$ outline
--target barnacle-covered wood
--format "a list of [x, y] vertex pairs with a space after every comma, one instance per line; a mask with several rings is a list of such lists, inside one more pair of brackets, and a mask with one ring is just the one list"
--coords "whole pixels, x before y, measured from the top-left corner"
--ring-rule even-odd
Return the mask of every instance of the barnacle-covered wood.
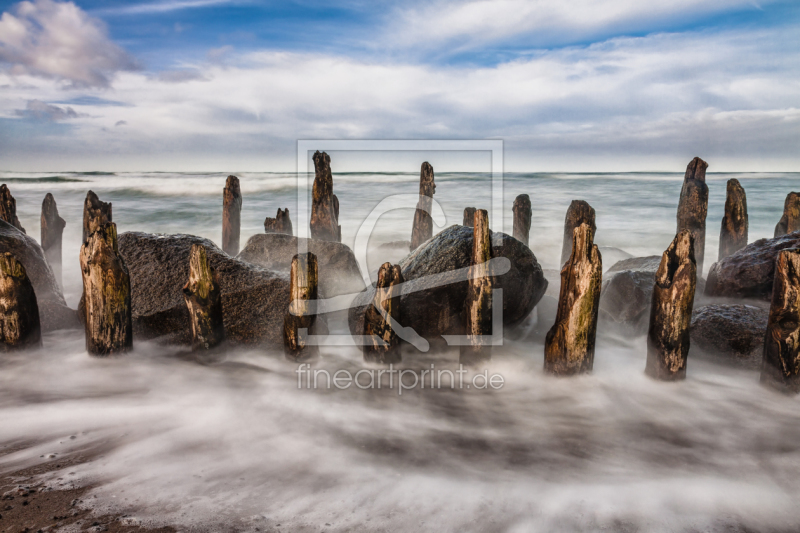
[[317, 300], [318, 292], [318, 266], [316, 257], [313, 253], [296, 254], [292, 260], [290, 275], [290, 302], [284, 321], [284, 350], [287, 358], [291, 360], [298, 360], [305, 359], [317, 353], [317, 346], [307, 344], [301, 337], [299, 330], [305, 328], [309, 335], [316, 319], [316, 314], [312, 312], [309, 302]]
[[411, 242], [411, 250], [415, 250], [418, 246], [432, 237], [433, 223], [430, 213], [432, 205], [432, 198], [435, 192], [434, 171], [432, 166], [427, 162], [423, 162], [421, 166], [419, 194], [420, 196], [415, 212], [412, 229]]
[[475, 210], [473, 225], [473, 242], [467, 294], [465, 301], [466, 334], [471, 344], [460, 346], [460, 363], [466, 365], [475, 364], [491, 359], [491, 344], [486, 344], [492, 334], [492, 290], [493, 282], [488, 261], [492, 258], [492, 245], [487, 210]]
[[735, 178], [727, 181], [727, 188], [725, 208], [725, 213], [722, 221], [720, 235], [718, 260], [724, 259], [747, 245], [749, 225], [745, 190]]
[[397, 323], [400, 323], [400, 295], [399, 286], [403, 281], [400, 267], [387, 262], [380, 267], [376, 284], [376, 291], [372, 306], [366, 310], [364, 318], [364, 335], [373, 337], [372, 342], [363, 346], [364, 361], [387, 364], [400, 362], [401, 358], [400, 349], [400, 340], [393, 328], [389, 317]]
[[7, 252], [0, 254], [0, 351], [11, 351], [41, 346], [41, 331], [38, 306], [36, 297], [33, 287], [24, 267], [13, 254]]
[[691, 232], [694, 238], [694, 256], [696, 263], [697, 271], [702, 273], [703, 269], [706, 231], [706, 222], [708, 207], [708, 188], [705, 182], [705, 176], [708, 163], [696, 156], [687, 166], [684, 181], [681, 192], [677, 214], [677, 233], [687, 230]]
[[183, 288], [184, 299], [189, 311], [192, 334], [192, 350], [206, 350], [218, 345], [224, 340], [224, 329], [221, 293], [218, 276], [215, 270], [211, 267], [206, 250], [202, 245], [194, 244], [191, 249], [189, 263], [189, 280]]
[[223, 190], [223, 210], [222, 233], [222, 248], [224, 252], [232, 256], [238, 254], [240, 246], [240, 234], [241, 218], [242, 198], [239, 179], [233, 175], [228, 175], [225, 186]]
[[761, 374], [761, 382], [782, 391], [795, 394], [800, 392], [800, 249], [793, 248], [781, 251], [776, 262], [774, 284], [765, 340]]

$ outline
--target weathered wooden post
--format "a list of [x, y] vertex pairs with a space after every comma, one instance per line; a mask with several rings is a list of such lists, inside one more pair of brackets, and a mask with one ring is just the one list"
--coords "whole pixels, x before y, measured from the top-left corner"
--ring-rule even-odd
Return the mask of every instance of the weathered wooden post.
[[132, 325], [130, 276], [118, 249], [116, 225], [112, 222], [107, 222], [91, 233], [81, 249], [80, 259], [83, 281], [83, 294], [85, 314], [86, 346], [88, 353], [95, 355], [102, 355], [125, 352], [132, 348]]
[[16, 201], [5, 183], [0, 186], [0, 219], [14, 226], [25, 234], [26, 232], [19, 220], [16, 213]]
[[312, 314], [309, 301], [317, 300], [318, 288], [318, 266], [316, 256], [312, 253], [296, 254], [292, 260], [290, 274], [290, 301], [289, 308], [284, 320], [284, 349], [287, 359], [295, 361], [307, 358], [317, 353], [318, 349], [316, 345], [309, 345], [300, 338], [299, 329], [306, 328], [309, 334], [316, 319], [316, 314]]
[[189, 267], [189, 280], [183, 288], [184, 298], [189, 312], [192, 331], [192, 350], [206, 350], [218, 345], [224, 340], [224, 334], [223, 315], [218, 274], [210, 265], [205, 247], [193, 243], [190, 254]]
[[337, 222], [337, 241], [341, 243], [341, 225], [338, 224], [339, 216], [339, 200], [337, 194], [332, 194], [332, 200], [335, 218]]
[[747, 245], [749, 224], [745, 191], [736, 178], [727, 181], [727, 190], [724, 216], [721, 225], [718, 260], [722, 260]]
[[83, 231], [82, 242], [86, 242], [89, 236], [99, 228], [107, 223], [112, 222], [112, 204], [101, 201], [95, 193], [90, 190], [87, 194], [84, 204], [83, 219]]
[[529, 236], [532, 214], [531, 201], [529, 195], [525, 194], [520, 194], [515, 198], [513, 206], [513, 236], [518, 240], [529, 247]]
[[476, 364], [491, 359], [491, 344], [484, 344], [492, 334], [492, 295], [493, 281], [488, 263], [492, 257], [491, 241], [488, 214], [486, 210], [480, 209], [475, 211], [473, 226], [473, 243], [467, 293], [465, 302], [466, 334], [470, 341], [470, 345], [460, 345], [460, 363], [464, 365]]
[[62, 279], [62, 238], [65, 222], [59, 215], [55, 199], [51, 193], [47, 193], [42, 203], [41, 220], [41, 245], [47, 260], [51, 267], [55, 277], [60, 286], [63, 286]]
[[800, 393], [800, 248], [791, 248], [780, 252], [776, 261], [772, 297], [765, 340], [761, 373], [761, 382], [780, 391], [795, 394]]
[[569, 260], [571, 255], [575, 229], [584, 223], [588, 225], [591, 233], [591, 241], [592, 243], [596, 232], [595, 215], [595, 210], [586, 202], [582, 200], [573, 200], [570, 205], [566, 213], [563, 239], [562, 244], [561, 264], [562, 266]]
[[313, 157], [315, 168], [315, 178], [312, 191], [312, 203], [310, 223], [310, 231], [312, 239], [338, 242], [340, 232], [337, 213], [338, 209], [338, 198], [334, 202], [332, 173], [330, 165], [330, 157], [327, 153], [316, 151]]
[[474, 207], [465, 207], [463, 214], [463, 221], [462, 225], [466, 227], [474, 227], [474, 219], [476, 208]]
[[411, 239], [411, 250], [416, 249], [419, 245], [428, 240], [432, 237], [433, 225], [432, 218], [430, 214], [432, 206], [432, 198], [435, 192], [434, 171], [432, 166], [427, 162], [423, 162], [421, 166], [419, 194], [420, 196], [415, 213], [413, 223]]
[[364, 318], [364, 335], [377, 337], [380, 342], [373, 339], [373, 343], [363, 346], [364, 361], [387, 364], [401, 362], [400, 345], [400, 340], [389, 321], [389, 317], [396, 321], [400, 321], [400, 297], [398, 285], [404, 282], [400, 267], [387, 262], [380, 267], [376, 284], [376, 291], [373, 304], [367, 308]]
[[548, 373], [561, 376], [573, 375], [592, 371], [593, 365], [600, 295], [602, 283], [602, 257], [597, 246], [593, 243], [594, 227], [584, 222], [574, 229], [570, 256], [561, 271], [561, 285], [556, 320], [546, 337], [544, 369]]
[[39, 313], [37, 301], [32, 284], [23, 265], [17, 261], [13, 254], [7, 252], [0, 254], [0, 351], [6, 352], [42, 346]]
[[694, 235], [694, 257], [696, 261], [697, 272], [702, 274], [705, 248], [706, 222], [708, 207], [708, 188], [705, 182], [705, 176], [708, 163], [696, 156], [688, 165], [686, 171], [681, 193], [677, 213], [677, 234], [687, 229]]
[[266, 217], [264, 223], [265, 233], [272, 233], [293, 235], [293, 228], [288, 208], [284, 209], [278, 208], [276, 218]]
[[774, 237], [777, 237], [800, 230], [800, 193], [794, 192], [790, 192], [785, 199], [784, 210], [783, 214], [775, 229]]
[[697, 267], [694, 256], [696, 250], [693, 233], [689, 229], [679, 232], [663, 255], [655, 279], [647, 340], [647, 349], [646, 374], [656, 379], [667, 381], [675, 381], [685, 379], [687, 358], [690, 345], [690, 327], [696, 284]]
[[222, 247], [224, 252], [232, 256], [238, 255], [240, 244], [241, 213], [242, 201], [239, 178], [233, 175], [228, 175], [225, 186], [223, 190], [223, 210], [222, 233]]

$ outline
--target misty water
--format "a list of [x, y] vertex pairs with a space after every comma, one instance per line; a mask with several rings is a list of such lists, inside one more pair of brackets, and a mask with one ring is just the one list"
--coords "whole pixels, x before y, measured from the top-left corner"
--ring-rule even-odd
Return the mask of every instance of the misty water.
[[[2, 469], [56, 460], [73, 450], [95, 450], [95, 459], [45, 476], [54, 487], [78, 483], [94, 483], [87, 506], [128, 514], [145, 525], [172, 524], [184, 529], [316, 531], [372, 530], [489, 531], [796, 531], [800, 524], [800, 400], [760, 387], [757, 372], [718, 365], [690, 356], [686, 382], [666, 384], [645, 377], [645, 340], [599, 331], [593, 374], [564, 380], [543, 375], [543, 342], [524, 329], [534, 325], [536, 313], [495, 350], [487, 371], [504, 376], [502, 389], [380, 389], [298, 389], [297, 366], [267, 348], [231, 349], [211, 357], [197, 357], [182, 348], [136, 341], [133, 353], [105, 359], [87, 356], [81, 330], [47, 333], [43, 349], [0, 357], [0, 442], [31, 445], [0, 457]], [[220, 242], [224, 174], [126, 173], [0, 173], [16, 198], [19, 217], [28, 234], [38, 238], [41, 201], [51, 191], [67, 224], [64, 234], [64, 285], [69, 305], [76, 306], [82, 289], [78, 264], [83, 199], [89, 188], [111, 203], [118, 231], [190, 233]], [[557, 268], [566, 209], [572, 199], [585, 199], [597, 210], [597, 245], [618, 248], [634, 256], [661, 254], [673, 238], [682, 173], [577, 174], [505, 174], [503, 183], [505, 231], [511, 232], [511, 204], [518, 193], [530, 194], [533, 211], [530, 247], [544, 268]], [[711, 174], [705, 271], [716, 258], [727, 179], [737, 177], [747, 192], [751, 241], [772, 235], [787, 193], [796, 188], [800, 173], [786, 174]], [[417, 193], [418, 172], [337, 174], [334, 164], [334, 192], [339, 196], [343, 241], [351, 247], [360, 224], [385, 195]], [[279, 207], [289, 207], [297, 228], [295, 174], [241, 173], [243, 245]], [[460, 223], [464, 206], [491, 207], [491, 175], [475, 173], [436, 173], [437, 193], [449, 225]], [[413, 212], [407, 209], [384, 214], [371, 236], [371, 244], [409, 239]], [[325, 346], [314, 368], [357, 370], [378, 367], [364, 363], [358, 348]], [[458, 352], [423, 353], [406, 346], [401, 369], [458, 368]]]

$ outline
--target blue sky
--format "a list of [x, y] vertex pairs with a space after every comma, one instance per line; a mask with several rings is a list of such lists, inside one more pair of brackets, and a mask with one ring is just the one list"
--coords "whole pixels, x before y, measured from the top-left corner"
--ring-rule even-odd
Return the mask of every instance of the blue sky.
[[34, 0], [30, 2], [0, 2], [0, 167], [19, 170], [293, 170], [296, 139], [504, 139], [507, 170], [681, 170], [694, 154], [708, 159], [713, 170], [800, 170], [800, 2], [775, 0], [624, 0], [421, 2], [341, 1], [262, 2], [211, 0], [157, 0], [140, 2]]

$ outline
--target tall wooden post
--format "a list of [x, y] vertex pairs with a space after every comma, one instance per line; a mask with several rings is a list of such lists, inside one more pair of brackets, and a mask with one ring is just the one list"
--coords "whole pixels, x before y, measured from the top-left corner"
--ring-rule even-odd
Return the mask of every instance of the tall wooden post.
[[13, 254], [7, 252], [0, 254], [0, 351], [13, 351], [42, 346], [39, 313], [37, 301], [32, 284], [23, 265], [17, 261]]
[[596, 229], [595, 218], [595, 210], [586, 202], [582, 200], [573, 200], [570, 205], [566, 213], [562, 245], [561, 264], [562, 266], [570, 259], [574, 237], [574, 230], [585, 223], [589, 226], [591, 242], [593, 241]]
[[5, 183], [0, 186], [0, 219], [14, 226], [24, 233], [26, 233], [17, 216], [16, 209], [16, 201]]
[[224, 338], [223, 314], [218, 274], [210, 265], [205, 248], [201, 245], [195, 244], [191, 248], [189, 264], [189, 280], [183, 288], [184, 299], [189, 311], [192, 333], [192, 350], [207, 350], [221, 343]]
[[800, 230], [800, 193], [794, 192], [790, 192], [785, 199], [784, 210], [783, 214], [775, 229], [774, 237], [777, 237]]
[[421, 167], [419, 192], [420, 198], [418, 202], [413, 221], [411, 240], [411, 250], [416, 249], [419, 245], [428, 240], [432, 237], [433, 224], [430, 213], [432, 206], [432, 198], [435, 192], [434, 171], [432, 166], [427, 162], [423, 162]]
[[486, 210], [480, 209], [475, 211], [473, 222], [473, 242], [467, 294], [465, 304], [466, 332], [471, 344], [460, 346], [460, 363], [466, 365], [476, 364], [491, 359], [491, 344], [484, 344], [492, 334], [492, 290], [493, 282], [490, 270], [489, 263], [492, 257], [491, 241], [488, 214]]
[[62, 276], [62, 237], [65, 224], [65, 220], [59, 216], [55, 199], [51, 193], [47, 193], [42, 203], [41, 220], [41, 245], [47, 260], [51, 267], [58, 284], [63, 287]]
[[340, 229], [338, 223], [338, 197], [334, 202], [332, 173], [330, 165], [330, 157], [327, 153], [316, 151], [313, 157], [315, 168], [315, 178], [312, 191], [312, 203], [310, 223], [310, 231], [312, 239], [336, 242], [340, 241]]
[[683, 186], [681, 191], [677, 215], [677, 233], [687, 230], [693, 234], [695, 247], [694, 254], [697, 269], [702, 275], [705, 248], [706, 222], [708, 207], [708, 188], [705, 182], [705, 176], [708, 163], [696, 156], [689, 164], [686, 171]]
[[363, 346], [364, 361], [387, 364], [400, 362], [401, 358], [400, 349], [400, 340], [389, 321], [389, 317], [396, 321], [400, 321], [400, 305], [399, 284], [403, 283], [403, 277], [400, 267], [387, 262], [382, 265], [379, 269], [375, 296], [373, 300], [373, 305], [369, 306], [364, 316], [364, 335], [376, 337], [382, 341]]
[[529, 195], [525, 194], [520, 194], [515, 198], [513, 206], [513, 236], [518, 240], [529, 247], [529, 235], [532, 215], [531, 202]]
[[223, 190], [223, 210], [222, 233], [222, 245], [223, 251], [229, 255], [234, 256], [238, 254], [240, 245], [241, 212], [242, 202], [242, 198], [239, 179], [235, 176], [229, 175], [226, 180], [225, 186]]
[[463, 214], [463, 221], [462, 225], [466, 227], [474, 227], [474, 219], [476, 208], [474, 207], [465, 207]]
[[318, 352], [317, 346], [308, 344], [300, 338], [299, 329], [304, 328], [310, 331], [316, 319], [316, 315], [310, 312], [309, 301], [317, 300], [318, 290], [318, 266], [316, 256], [312, 253], [296, 254], [292, 260], [290, 275], [290, 301], [289, 308], [284, 320], [284, 349], [287, 359], [295, 361], [310, 357]]
[[90, 234], [94, 233], [96, 230], [107, 223], [112, 222], [112, 204], [101, 201], [95, 193], [90, 190], [85, 198], [83, 216], [83, 228], [82, 243], [86, 242]]
[[761, 374], [761, 382], [780, 391], [795, 394], [800, 393], [800, 248], [791, 248], [780, 252], [776, 261], [772, 297], [766, 333]]
[[725, 210], [720, 232], [719, 251], [718, 260], [722, 260], [747, 245], [749, 225], [745, 190], [736, 179], [730, 179], [727, 183]]

